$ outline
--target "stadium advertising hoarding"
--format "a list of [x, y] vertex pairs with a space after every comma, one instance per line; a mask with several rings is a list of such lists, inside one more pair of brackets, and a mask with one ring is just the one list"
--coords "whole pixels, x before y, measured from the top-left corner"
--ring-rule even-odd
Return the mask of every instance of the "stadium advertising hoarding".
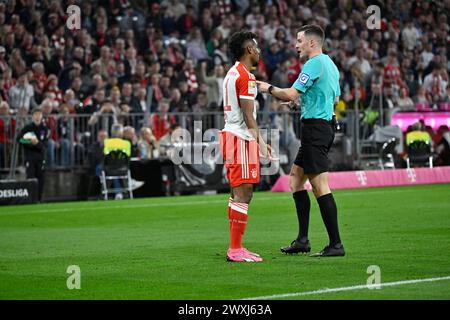
[[30, 179], [24, 181], [6, 180], [0, 181], [0, 205], [25, 204], [36, 203], [38, 199], [38, 184], [36, 179]]

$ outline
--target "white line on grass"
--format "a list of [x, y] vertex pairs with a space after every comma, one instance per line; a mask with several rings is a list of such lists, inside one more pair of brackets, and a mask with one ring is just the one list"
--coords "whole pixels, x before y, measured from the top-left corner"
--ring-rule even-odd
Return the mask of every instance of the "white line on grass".
[[264, 296], [245, 298], [241, 300], [263, 300], [278, 299], [294, 297], [320, 294], [338, 292], [374, 288], [378, 286], [382, 287], [386, 287], [403, 285], [419, 283], [426, 282], [430, 282], [450, 280], [450, 275], [445, 277], [431, 278], [424, 279], [408, 280], [392, 282], [381, 283], [378, 285], [359, 285], [346, 287], [334, 288], [328, 288], [312, 291], [281, 294], [270, 295], [268, 296]]
[[[101, 205], [103, 204], [107, 204], [107, 202], [98, 201], [99, 206], [95, 206], [70, 208], [59, 208], [43, 209], [12, 212], [5, 211], [0, 213], [0, 216], [7, 215], [43, 213], [82, 211], [93, 211], [100, 210], [121, 209], [144, 208], [148, 207], [171, 206], [203, 205], [226, 203], [227, 200], [220, 199], [220, 200], [193, 201], [173, 202], [146, 203], [140, 204], [116, 205]], [[406, 190], [375, 190], [365, 189], [369, 195], [400, 193], [416, 192], [416, 190], [404, 189]], [[271, 201], [277, 197], [271, 195], [276, 195], [281, 198], [291, 199], [290, 193], [280, 195], [279, 193], [273, 193], [268, 197], [262, 198], [255, 198], [253, 202], [266, 201]], [[348, 191], [350, 192], [343, 191], [338, 193], [336, 197], [361, 195], [361, 192]], [[56, 203], [51, 205], [57, 205]]]

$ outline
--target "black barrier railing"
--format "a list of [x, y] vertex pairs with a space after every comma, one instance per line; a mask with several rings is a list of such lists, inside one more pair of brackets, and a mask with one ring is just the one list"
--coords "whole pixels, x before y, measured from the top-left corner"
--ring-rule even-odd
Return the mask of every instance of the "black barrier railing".
[[[110, 136], [112, 124], [118, 123], [134, 128], [137, 138], [142, 127], [148, 127], [152, 129], [155, 136], [158, 140], [169, 131], [169, 127], [173, 124], [178, 124], [189, 132], [194, 138], [201, 130], [201, 137], [209, 129], [222, 129], [224, 125], [224, 117], [223, 112], [212, 112], [192, 113], [188, 112], [160, 114], [161, 113], [147, 114], [75, 114], [64, 115], [58, 114], [44, 115], [44, 121], [49, 129], [45, 159], [47, 169], [72, 169], [89, 166], [87, 156], [89, 147], [96, 143], [100, 130], [105, 130]], [[24, 166], [24, 158], [23, 149], [17, 141], [17, 135], [26, 124], [31, 122], [31, 116], [5, 116], [0, 118], [0, 168], [2, 177], [14, 178], [16, 171]], [[295, 111], [283, 111], [271, 112], [263, 111], [258, 113], [258, 123], [269, 135], [270, 129], [279, 131], [279, 146], [281, 150], [288, 148], [292, 141], [299, 138], [300, 127], [299, 112]]]

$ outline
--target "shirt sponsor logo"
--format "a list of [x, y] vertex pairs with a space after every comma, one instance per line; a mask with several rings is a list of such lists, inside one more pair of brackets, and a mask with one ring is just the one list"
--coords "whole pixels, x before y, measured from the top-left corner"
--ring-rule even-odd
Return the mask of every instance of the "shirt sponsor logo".
[[256, 82], [254, 81], [249, 81], [248, 84], [248, 90], [249, 94], [256, 94]]
[[27, 189], [3, 189], [5, 190], [0, 190], [0, 199], [5, 198], [25, 198], [29, 196]]
[[301, 83], [299, 84], [306, 85], [308, 81], [310, 78], [310, 76], [309, 75], [305, 73], [301, 73], [299, 77], [299, 81]]

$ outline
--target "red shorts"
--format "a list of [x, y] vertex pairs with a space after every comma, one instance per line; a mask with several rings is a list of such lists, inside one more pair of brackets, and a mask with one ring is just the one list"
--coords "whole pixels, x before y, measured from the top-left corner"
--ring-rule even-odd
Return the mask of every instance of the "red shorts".
[[230, 183], [231, 187], [236, 187], [244, 183], [255, 184], [260, 182], [260, 167], [259, 146], [256, 140], [250, 140], [252, 141], [245, 140], [229, 132], [221, 132], [220, 139], [221, 149], [225, 165], [227, 169], [227, 177]]

